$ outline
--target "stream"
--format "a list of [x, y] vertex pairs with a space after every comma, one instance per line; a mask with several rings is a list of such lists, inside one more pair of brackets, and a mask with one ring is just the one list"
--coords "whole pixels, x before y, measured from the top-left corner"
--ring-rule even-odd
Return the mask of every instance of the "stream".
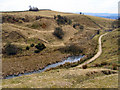
[[27, 73], [15, 75], [8, 76], [3, 79], [10, 79], [16, 77], [22, 76], [25, 75], [29, 75], [35, 73], [39, 73], [51, 68], [57, 67], [57, 66], [65, 64], [67, 62], [72, 63], [80, 61], [80, 59], [84, 57], [84, 54], [83, 56], [79, 55], [80, 56], [71, 56], [67, 58], [68, 59], [61, 61], [63, 62], [57, 62], [57, 63], [46, 66], [45, 68], [37, 71]]

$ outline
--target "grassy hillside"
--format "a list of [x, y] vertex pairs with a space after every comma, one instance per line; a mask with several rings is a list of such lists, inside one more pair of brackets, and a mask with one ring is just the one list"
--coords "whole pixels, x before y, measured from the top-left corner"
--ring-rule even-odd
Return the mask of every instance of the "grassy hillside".
[[118, 76], [117, 71], [114, 71], [106, 69], [83, 69], [75, 68], [71, 68], [69, 69], [61, 69], [53, 70], [45, 72], [44, 72], [37, 74], [28, 75], [6, 80], [3, 80], [3, 88], [34, 88], [117, 88], [118, 86]]
[[93, 24], [95, 24], [102, 29], [102, 28], [105, 29], [113, 27], [111, 26], [113, 22], [114, 21], [116, 21], [112, 19], [108, 19], [104, 18], [104, 19], [100, 17], [97, 17], [86, 15], [88, 18], [89, 19], [95, 23]]
[[[82, 52], [78, 53], [82, 55], [85, 54], [88, 58], [92, 56], [96, 53], [97, 45], [97, 39], [92, 39], [92, 38], [95, 34], [97, 38], [98, 37], [97, 30], [100, 30], [101, 33], [105, 31], [103, 30], [111, 28], [111, 24], [112, 20], [101, 18], [91, 16], [68, 13], [65, 13], [53, 11], [47, 11], [42, 11], [34, 12], [30, 11], [24, 12], [9, 12], [3, 13], [3, 21], [2, 25], [3, 29], [3, 36], [2, 34], [3, 42], [3, 51], [5, 51], [6, 45], [9, 45], [9, 43], [19, 49], [22, 50], [15, 55], [7, 55], [3, 53], [2, 64], [3, 77], [5, 77], [11, 75], [17, 75], [20, 73], [33, 72], [33, 71], [41, 69], [50, 64], [55, 63], [59, 61], [61, 61], [70, 55], [74, 55], [70, 53], [75, 50], [74, 49], [70, 51], [69, 46], [72, 46], [76, 48]], [[59, 38], [53, 34], [56, 28], [58, 28], [58, 27], [62, 30], [63, 34], [64, 35], [62, 39]], [[36, 45], [40, 45], [38, 44], [40, 43], [44, 44], [46, 48], [40, 51], [37, 50]], [[6, 85], [13, 82], [18, 83], [16, 79], [12, 79], [14, 80], [7, 83], [6, 84], [6, 79], [3, 85], [7, 87]], [[30, 86], [22, 85], [24, 86], [19, 86], [22, 87], [30, 87]], [[58, 15], [61, 15], [56, 18], [54, 17]], [[44, 87], [50, 87], [48, 86], [52, 84], [47, 84], [49, 85]], [[60, 86], [52, 86], [55, 87], [62, 87]], [[71, 85], [75, 88], [77, 86]], [[33, 47], [30, 45], [34, 44], [34, 46]], [[30, 80], [30, 85], [31, 85], [32, 82]], [[102, 23], [103, 20], [106, 23]], [[73, 71], [76, 72], [76, 69]], [[62, 70], [60, 70], [63, 74]], [[68, 87], [70, 86], [66, 86], [64, 87]], [[63, 51], [60, 50], [63, 49]], [[65, 50], [69, 49], [68, 50], [68, 51]], [[77, 49], [76, 52], [78, 52]], [[24, 77], [27, 79], [25, 76]], [[31, 76], [30, 77], [32, 80]], [[69, 85], [68, 81], [67, 82]], [[10, 86], [13, 87], [15, 86]]]
[[[78, 30], [74, 29], [72, 25], [58, 25], [56, 20], [54, 19], [54, 15], [59, 15], [57, 14], [64, 15], [71, 15], [68, 13], [64, 13], [52, 11], [40, 11], [38, 12], [15, 12], [3, 13], [3, 25], [2, 23], [3, 30], [2, 34], [3, 42], [3, 46], [4, 46], [9, 42], [23, 49], [22, 52], [16, 55], [10, 56], [3, 55], [3, 75], [5, 76], [8, 74], [17, 74], [18, 72], [22, 73], [23, 71], [24, 73], [27, 68], [27, 71], [33, 71], [31, 70], [42, 68], [47, 65], [47, 64], [56, 62], [57, 61], [61, 61], [63, 57], [67, 56], [67, 54], [64, 54], [57, 50], [59, 48], [65, 46], [65, 43], [69, 42], [69, 39], [74, 37], [74, 34], [78, 32]], [[42, 52], [39, 53], [37, 54], [33, 51], [37, 49], [31, 47], [30, 50], [26, 50], [26, 46], [30, 46], [32, 43], [36, 45], [37, 44], [39, 43], [40, 42], [44, 43], [47, 48]], [[64, 35], [63, 39], [61, 39], [61, 40], [54, 36], [53, 33], [56, 27], [60, 27], [63, 29]], [[16, 65], [20, 66], [15, 71], [11, 68], [15, 67], [14, 68], [18, 67]], [[29, 67], [34, 61], [33, 67], [31, 68]], [[54, 55], [58, 56], [59, 54], [59, 59], [57, 58], [52, 58], [56, 56]], [[30, 64], [26, 66], [26, 64], [28, 64], [28, 62], [31, 62], [31, 64], [29, 63]], [[41, 62], [45, 63], [43, 64], [39, 63]], [[51, 60], [46, 60], [48, 58]], [[44, 60], [42, 59], [43, 57], [44, 59]], [[38, 56], [40, 57], [35, 57]], [[36, 64], [40, 64], [38, 65]], [[37, 68], [35, 67], [37, 66]], [[93, 32], [94, 34], [94, 31]], [[45, 55], [42, 55], [43, 54]], [[31, 61], [30, 60], [31, 58]]]
[[[6, 15], [7, 14], [7, 15], [15, 15], [16, 16], [17, 15], [17, 16], [20, 16], [22, 17], [26, 15], [33, 16], [34, 17], [34, 16], [39, 16], [40, 15], [40, 16], [45, 16], [45, 17], [53, 17], [54, 15], [73, 15], [72, 13], [63, 13], [63, 12], [58, 12], [58, 11], [43, 10], [43, 11], [33, 12], [33, 11], [25, 11], [25, 12], [6, 12], [6, 13], [3, 13], [3, 16], [4, 14]], [[22, 15], [22, 16], [21, 15]]]
[[105, 66], [103, 65], [104, 67], [111, 68], [111, 70], [114, 66], [118, 67], [116, 66], [119, 65], [118, 56], [118, 46], [119, 42], [118, 44], [120, 30], [118, 29], [115, 30], [111, 32], [107, 32], [109, 33], [107, 35], [103, 37], [102, 41], [102, 45], [103, 51], [102, 55], [89, 65], [97, 66], [98, 65], [99, 66], [102, 62], [104, 64], [105, 63], [107, 64]]

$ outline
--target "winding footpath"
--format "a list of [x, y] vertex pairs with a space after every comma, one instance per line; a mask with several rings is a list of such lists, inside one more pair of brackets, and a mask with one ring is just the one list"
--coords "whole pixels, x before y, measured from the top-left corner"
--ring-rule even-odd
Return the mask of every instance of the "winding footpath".
[[107, 34], [107, 33], [103, 34], [99, 37], [98, 43], [99, 45], [98, 51], [96, 55], [93, 56], [95, 57], [93, 57], [89, 60], [85, 62], [84, 63], [77, 66], [78, 67], [82, 67], [82, 66], [90, 63], [95, 60], [101, 55], [102, 51], [101, 38]]

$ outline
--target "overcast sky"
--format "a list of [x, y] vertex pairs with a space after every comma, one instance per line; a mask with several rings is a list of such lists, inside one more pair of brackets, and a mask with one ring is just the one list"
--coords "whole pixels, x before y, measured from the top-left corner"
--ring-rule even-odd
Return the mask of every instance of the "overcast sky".
[[117, 13], [118, 11], [118, 3], [120, 0], [0, 0], [0, 11], [18, 11], [27, 10], [29, 9], [29, 5], [37, 7], [40, 9], [49, 9], [57, 11], [68, 12], [83, 12], [98, 13]]

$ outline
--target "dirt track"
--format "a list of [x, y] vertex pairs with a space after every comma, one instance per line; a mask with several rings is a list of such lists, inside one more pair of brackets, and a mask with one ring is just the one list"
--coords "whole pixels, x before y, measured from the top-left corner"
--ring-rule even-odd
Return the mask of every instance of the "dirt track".
[[95, 60], [100, 56], [102, 52], [101, 39], [103, 36], [107, 34], [106, 32], [105, 34], [103, 34], [100, 36], [98, 41], [99, 47], [97, 54], [95, 55], [89, 60], [82, 64], [77, 66], [78, 67], [82, 67], [82, 66], [90, 63]]

